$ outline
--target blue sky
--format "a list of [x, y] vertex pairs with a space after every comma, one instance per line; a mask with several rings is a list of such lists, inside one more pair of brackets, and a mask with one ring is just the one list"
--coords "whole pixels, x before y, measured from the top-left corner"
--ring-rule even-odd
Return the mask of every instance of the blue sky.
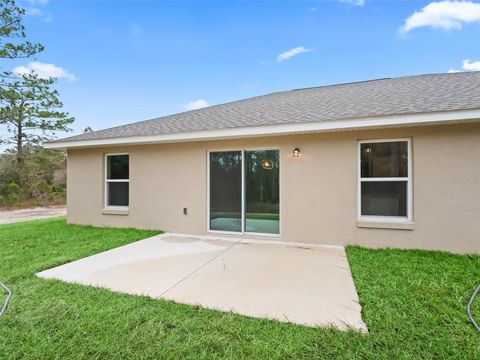
[[468, 8], [455, 2], [403, 1], [346, 0], [342, 1], [215, 1], [211, 2], [197, 1], [67, 1], [25, 0], [18, 3], [28, 9], [25, 21], [29, 38], [45, 45], [45, 51], [34, 58], [2, 63], [5, 68], [36, 68], [31, 62], [38, 62], [40, 71], [53, 71], [59, 78], [58, 86], [66, 110], [75, 116], [74, 134], [89, 126], [95, 130], [183, 111], [188, 108], [217, 104], [270, 92], [335, 83], [427, 73], [480, 69], [480, 15], [480, 4], [473, 2]]

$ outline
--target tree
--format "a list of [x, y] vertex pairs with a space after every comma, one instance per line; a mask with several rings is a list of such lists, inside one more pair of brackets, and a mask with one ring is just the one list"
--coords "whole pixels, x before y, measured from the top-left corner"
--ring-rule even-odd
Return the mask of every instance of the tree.
[[[17, 6], [14, 0], [0, 0], [0, 59], [5, 59], [26, 58], [40, 52], [45, 48], [40, 44], [34, 44], [26, 40], [25, 26], [22, 23], [22, 19], [25, 14], [25, 10]], [[10, 81], [15, 81], [15, 74], [9, 71], [4, 71], [0, 73], [1, 82], [0, 86], [4, 87], [9, 84]], [[0, 124], [4, 124], [4, 119], [0, 118]]]
[[[66, 113], [61, 111], [62, 105], [57, 91], [52, 88], [57, 79], [42, 79], [37, 75], [32, 73], [20, 76], [0, 67], [0, 125], [6, 127], [8, 138], [4, 140], [0, 139], [0, 144], [14, 144], [16, 149], [8, 150], [0, 155], [0, 206], [35, 200], [38, 204], [42, 201], [59, 198], [64, 200], [65, 192], [65, 166], [66, 158], [64, 154], [50, 151], [38, 146], [39, 143], [54, 136], [56, 131], [68, 131], [73, 119]], [[44, 50], [41, 44], [29, 42], [26, 38], [25, 28], [22, 22], [25, 10], [17, 6], [14, 0], [0, 0], [0, 59], [28, 58]]]
[[44, 50], [41, 44], [35, 44], [25, 40], [26, 37], [25, 28], [22, 22], [22, 18], [25, 14], [25, 10], [17, 6], [14, 0], [0, 0], [0, 58], [7, 58], [9, 59], [29, 57]]
[[18, 163], [22, 162], [24, 146], [31, 145], [37, 145], [44, 141], [51, 139], [55, 134], [56, 131], [70, 131], [69, 125], [73, 124], [74, 118], [67, 113], [61, 111], [63, 105], [59, 98], [59, 92], [51, 87], [56, 83], [56, 78], [43, 79], [33, 72], [16, 77], [18, 79], [5, 82], [0, 87], [0, 123], [5, 124], [9, 135], [11, 136], [1, 142], [8, 144], [14, 144], [16, 148], [16, 158]]
[[23, 162], [20, 167], [16, 160], [16, 154], [14, 150], [8, 150], [0, 155], [0, 206], [34, 205], [38, 206], [56, 203], [65, 203], [66, 190], [66, 157], [64, 153], [45, 149], [39, 146], [28, 146], [24, 148], [24, 157]]

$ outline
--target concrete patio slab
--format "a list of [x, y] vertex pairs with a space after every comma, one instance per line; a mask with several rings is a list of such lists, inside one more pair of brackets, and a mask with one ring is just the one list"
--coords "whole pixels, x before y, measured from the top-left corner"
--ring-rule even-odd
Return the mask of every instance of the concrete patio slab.
[[38, 273], [39, 277], [56, 279], [81, 284], [104, 287], [117, 291], [132, 294], [138, 294], [159, 297], [166, 291], [204, 264], [233, 244], [211, 243], [192, 238], [156, 236], [139, 241], [85, 258], [48, 270]]
[[178, 236], [172, 233], [143, 240], [38, 273], [39, 277], [104, 287], [115, 291], [161, 298], [181, 303], [197, 305], [216, 310], [233, 312], [253, 317], [262, 317], [312, 326], [332, 326], [344, 330], [350, 328], [361, 331], [367, 330], [361, 318], [361, 310], [344, 249], [340, 247], [289, 244], [271, 241]]

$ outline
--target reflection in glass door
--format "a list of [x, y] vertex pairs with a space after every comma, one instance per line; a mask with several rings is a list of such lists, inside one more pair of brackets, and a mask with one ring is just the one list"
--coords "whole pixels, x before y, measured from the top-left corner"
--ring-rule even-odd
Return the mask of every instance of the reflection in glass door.
[[209, 161], [210, 163], [210, 230], [238, 232], [242, 231], [242, 151], [229, 151], [227, 152], [211, 152]]
[[245, 158], [244, 162], [245, 170], [245, 182], [244, 186], [245, 208], [245, 220], [244, 232], [258, 233], [279, 234], [279, 150], [263, 150], [261, 151], [245, 151]]
[[279, 208], [279, 150], [257, 150], [255, 151], [233, 151], [211, 152], [209, 156], [210, 178], [209, 191], [210, 189], [209, 230], [236, 232], [279, 234], [280, 223]]

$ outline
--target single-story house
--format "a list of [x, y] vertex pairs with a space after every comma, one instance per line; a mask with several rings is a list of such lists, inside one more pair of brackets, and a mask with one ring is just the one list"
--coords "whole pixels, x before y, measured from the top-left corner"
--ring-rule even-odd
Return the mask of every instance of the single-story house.
[[357, 244], [364, 246], [439, 249], [457, 252], [480, 252], [480, 71], [401, 77], [284, 91], [79, 135], [47, 143], [48, 148], [68, 151], [68, 219], [70, 223], [102, 226], [148, 228], [199, 235], [244, 236], [281, 241], [340, 245]]

